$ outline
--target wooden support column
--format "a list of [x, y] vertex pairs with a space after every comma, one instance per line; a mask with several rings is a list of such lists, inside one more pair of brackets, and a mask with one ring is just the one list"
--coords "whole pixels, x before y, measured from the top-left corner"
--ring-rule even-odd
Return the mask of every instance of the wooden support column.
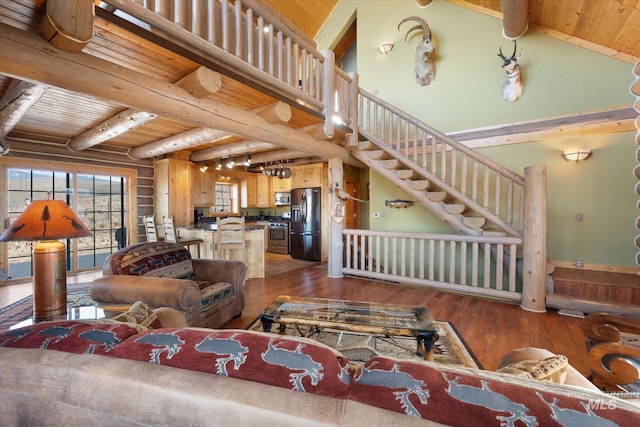
[[350, 118], [350, 125], [352, 132], [347, 136], [346, 141], [347, 147], [357, 147], [359, 135], [359, 111], [358, 107], [359, 85], [358, 73], [348, 73], [351, 79], [351, 83], [349, 89], [349, 105], [351, 105]]
[[512, 40], [520, 38], [521, 36], [525, 34], [528, 28], [528, 0], [502, 0], [503, 22], [503, 32], [505, 37]]
[[333, 137], [334, 131], [334, 124], [333, 119], [335, 104], [335, 77], [334, 73], [335, 61], [335, 55], [333, 51], [325, 50], [321, 52], [325, 59], [326, 60], [322, 63], [323, 71], [323, 82], [324, 104], [323, 114], [325, 115], [324, 130], [325, 134], [329, 137]]
[[344, 201], [339, 198], [335, 188], [343, 189], [343, 163], [341, 159], [337, 158], [333, 158], [328, 160], [329, 189], [329, 193], [327, 198], [330, 204], [330, 214], [328, 236], [328, 277], [335, 278], [343, 277], [343, 252], [344, 244], [343, 239], [344, 217]]
[[534, 166], [525, 168], [524, 206], [523, 255], [523, 286], [521, 307], [526, 310], [536, 312], [546, 312], [546, 264], [547, 260], [546, 239], [547, 228], [546, 223], [546, 202], [547, 198], [546, 177], [546, 166]]

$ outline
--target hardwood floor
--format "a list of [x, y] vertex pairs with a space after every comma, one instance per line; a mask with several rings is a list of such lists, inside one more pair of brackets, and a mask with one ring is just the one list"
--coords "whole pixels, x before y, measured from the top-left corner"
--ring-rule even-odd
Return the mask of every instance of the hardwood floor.
[[[512, 349], [530, 346], [545, 348], [555, 353], [566, 355], [574, 367], [587, 377], [590, 373], [585, 348], [585, 337], [580, 328], [582, 319], [559, 315], [554, 312], [536, 313], [527, 311], [516, 305], [464, 296], [349, 277], [334, 279], [327, 277], [327, 264], [313, 263], [275, 274], [268, 272], [266, 279], [250, 279], [246, 281], [245, 306], [242, 316], [225, 324], [224, 328], [245, 328], [255, 320], [264, 308], [280, 295], [333, 298], [375, 302], [420, 305], [429, 307], [435, 319], [452, 322], [475, 354], [485, 369], [494, 371], [501, 357]], [[267, 260], [267, 267], [277, 261]]]
[[[267, 254], [267, 269], [265, 279], [250, 279], [246, 281], [245, 308], [241, 316], [225, 324], [224, 328], [245, 328], [255, 320], [264, 308], [280, 295], [319, 297], [388, 303], [419, 305], [428, 306], [436, 320], [450, 321], [454, 324], [485, 369], [495, 370], [500, 358], [512, 349], [530, 346], [545, 348], [555, 353], [566, 355], [574, 367], [587, 377], [590, 373], [588, 366], [585, 345], [585, 337], [580, 329], [581, 319], [559, 315], [555, 312], [535, 313], [524, 310], [516, 305], [499, 302], [357, 278], [327, 278], [327, 264], [296, 260], [284, 255]], [[21, 298], [23, 293], [30, 294], [31, 283], [0, 287], [0, 305], [2, 306]], [[97, 273], [68, 277], [69, 282], [91, 280]]]

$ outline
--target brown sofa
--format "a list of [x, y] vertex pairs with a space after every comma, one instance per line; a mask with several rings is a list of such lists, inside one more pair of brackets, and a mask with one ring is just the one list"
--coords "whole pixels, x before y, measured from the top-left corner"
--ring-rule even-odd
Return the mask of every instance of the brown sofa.
[[[75, 321], [43, 323], [0, 334], [0, 411], [5, 426], [30, 425], [55, 426], [64, 424], [102, 426], [153, 425], [254, 425], [303, 426], [338, 425], [351, 426], [374, 425], [423, 426], [440, 425], [607, 425], [636, 426], [640, 424], [640, 409], [624, 401], [592, 389], [437, 363], [374, 357], [361, 367], [354, 367], [343, 355], [324, 345], [305, 339], [251, 331], [190, 328], [167, 328], [140, 330], [128, 324], [115, 325]], [[517, 363], [531, 356], [547, 357], [548, 352], [534, 353], [527, 349], [506, 357], [504, 362]]]
[[146, 242], [128, 246], [111, 255], [103, 264], [103, 276], [94, 280], [90, 286], [90, 297], [101, 305], [130, 305], [140, 300], [152, 307], [169, 307], [184, 313], [189, 326], [198, 326], [212, 328], [220, 327], [234, 317], [239, 316], [244, 308], [244, 286], [246, 278], [246, 266], [243, 262], [202, 259], [192, 259], [188, 250], [179, 244], [163, 242]]

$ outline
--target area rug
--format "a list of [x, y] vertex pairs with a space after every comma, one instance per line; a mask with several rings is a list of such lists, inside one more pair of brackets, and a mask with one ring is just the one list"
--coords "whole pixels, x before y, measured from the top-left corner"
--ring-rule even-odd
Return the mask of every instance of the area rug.
[[[325, 344], [339, 351], [354, 364], [362, 364], [374, 356], [379, 355], [388, 356], [400, 359], [411, 360], [424, 360], [415, 354], [417, 345], [415, 337], [399, 337], [343, 331], [325, 328], [320, 330], [311, 327], [288, 326], [284, 335], [300, 336], [312, 339]], [[436, 343], [434, 362], [466, 366], [472, 368], [482, 369], [481, 364], [459, 334], [452, 323], [444, 321], [435, 321], [440, 338]], [[261, 322], [259, 318], [246, 329], [257, 331], [263, 331]], [[274, 334], [278, 333], [278, 323], [274, 322], [272, 328]]]
[[[32, 296], [28, 296], [16, 302], [0, 309], [0, 331], [8, 330], [12, 326], [29, 318], [33, 315], [33, 307]], [[76, 307], [97, 305], [97, 303], [90, 298], [88, 294], [89, 283], [67, 284], [67, 308]]]

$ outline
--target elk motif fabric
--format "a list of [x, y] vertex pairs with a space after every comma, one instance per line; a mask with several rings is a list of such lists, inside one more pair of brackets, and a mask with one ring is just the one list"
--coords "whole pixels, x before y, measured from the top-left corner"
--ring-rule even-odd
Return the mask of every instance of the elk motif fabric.
[[500, 376], [487, 372], [484, 377], [463, 369], [447, 369], [448, 365], [441, 365], [397, 360], [381, 357], [374, 357], [357, 370], [350, 388], [349, 399], [449, 425], [518, 426], [595, 426], [636, 425], [640, 420], [639, 416], [614, 405], [598, 405], [597, 399], [591, 399], [577, 388], [567, 388], [566, 393], [558, 393], [558, 389], [546, 387], [547, 382], [515, 378], [505, 381], [508, 376]]
[[271, 335], [240, 330], [215, 330], [207, 331], [191, 329], [158, 329], [148, 331], [137, 336], [120, 345], [108, 355], [210, 373], [218, 375], [255, 381], [303, 392], [343, 398], [347, 396], [350, 379], [349, 373], [350, 365], [347, 359], [330, 347], [304, 339]]

